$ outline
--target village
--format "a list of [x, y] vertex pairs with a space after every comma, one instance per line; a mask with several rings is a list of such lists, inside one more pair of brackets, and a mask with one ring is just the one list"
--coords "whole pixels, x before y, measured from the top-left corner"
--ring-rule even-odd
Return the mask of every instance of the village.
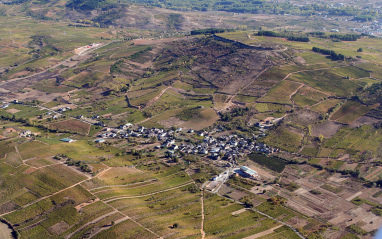
[[[224, 171], [220, 174], [213, 177], [209, 180], [210, 184], [205, 185], [207, 189], [213, 192], [218, 192], [219, 188], [226, 182], [231, 175], [240, 175], [246, 178], [255, 179], [259, 180], [261, 178], [259, 173], [245, 166], [238, 166], [238, 159], [255, 152], [259, 153], [268, 154], [280, 151], [256, 140], [266, 134], [256, 135], [252, 134], [252, 137], [242, 136], [225, 131], [224, 127], [219, 126], [210, 131], [195, 131], [191, 129], [174, 128], [170, 129], [148, 128], [127, 123], [117, 128], [113, 128], [105, 127], [97, 136], [99, 137], [94, 142], [101, 143], [106, 142], [106, 139], [120, 139], [133, 140], [146, 139], [141, 144], [150, 146], [155, 150], [165, 149], [164, 154], [165, 158], [173, 159], [188, 155], [197, 155], [206, 160], [211, 160], [216, 165]], [[267, 131], [262, 126], [263, 131]]]
[[[221, 159], [226, 160], [231, 163], [235, 163], [235, 158], [255, 152], [259, 152], [269, 154], [279, 150], [260, 143], [255, 142], [257, 138], [263, 136], [254, 135], [251, 137], [239, 136], [235, 134], [231, 134], [227, 135], [223, 134], [224, 129], [221, 125], [209, 132], [207, 131], [202, 131], [196, 132], [192, 129], [184, 131], [182, 128], [172, 129], [146, 128], [142, 126], [136, 126], [128, 123], [117, 128], [110, 128], [106, 127], [97, 137], [102, 138], [95, 141], [102, 143], [108, 138], [117, 138], [121, 139], [138, 138], [145, 138], [152, 142], [154, 141], [158, 141], [162, 144], [154, 147], [157, 148], [168, 148], [167, 154], [170, 157], [175, 156], [179, 151], [188, 154], [199, 154], [212, 159], [217, 160]], [[195, 133], [201, 140], [198, 142], [190, 142], [186, 143], [186, 141], [190, 141], [187, 136], [190, 136]], [[214, 133], [219, 133], [221, 136], [214, 137]], [[177, 144], [176, 142], [182, 142]]]

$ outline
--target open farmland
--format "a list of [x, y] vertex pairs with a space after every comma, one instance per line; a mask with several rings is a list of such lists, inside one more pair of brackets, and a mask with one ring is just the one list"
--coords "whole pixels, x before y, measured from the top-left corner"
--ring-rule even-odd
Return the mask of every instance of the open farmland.
[[[47, 3], [43, 1], [0, 3], [0, 63], [0, 215], [21, 238], [244, 238], [248, 239], [349, 238], [370, 239], [382, 223], [381, 114], [382, 44], [380, 39], [363, 32], [381, 27], [374, 9], [378, 2], [346, 4], [322, 3], [323, 12], [309, 3], [269, 2], [246, 3], [242, 1], [207, 3], [165, 1], [156, 6], [151, 3], [97, 1], [70, 0]], [[364, 23], [349, 16], [361, 17], [369, 13]]]

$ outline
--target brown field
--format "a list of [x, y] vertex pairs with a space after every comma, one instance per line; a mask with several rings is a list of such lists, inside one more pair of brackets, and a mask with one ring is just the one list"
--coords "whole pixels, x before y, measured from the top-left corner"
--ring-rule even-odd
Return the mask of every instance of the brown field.
[[14, 114], [20, 111], [21, 110], [15, 109], [9, 109], [5, 111], [13, 114]]
[[81, 121], [75, 119], [71, 119], [69, 120], [63, 121], [55, 123], [49, 125], [49, 128], [60, 131], [64, 131], [73, 132], [85, 135], [87, 135], [90, 129], [90, 124], [85, 123]]
[[332, 121], [326, 121], [326, 122], [315, 125], [312, 129], [312, 135], [318, 137], [321, 133], [324, 137], [328, 138], [332, 137], [338, 130], [342, 128], [342, 125], [334, 122]]

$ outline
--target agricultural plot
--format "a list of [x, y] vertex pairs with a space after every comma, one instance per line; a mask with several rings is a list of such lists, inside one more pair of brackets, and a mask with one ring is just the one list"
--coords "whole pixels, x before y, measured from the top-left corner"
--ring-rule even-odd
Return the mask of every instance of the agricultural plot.
[[[70, 186], [85, 179], [84, 176], [62, 165], [55, 165], [53, 166], [29, 171], [28, 166], [20, 166], [15, 174], [4, 177], [4, 178], [10, 181], [2, 186], [3, 192], [4, 192], [0, 198], [0, 203], [3, 204], [6, 202], [13, 201], [16, 205], [21, 206], [34, 200], [38, 197], [45, 196]], [[0, 170], [7, 170], [7, 168], [3, 168]]]
[[268, 158], [266, 155], [262, 154], [251, 154], [250, 156], [249, 154], [249, 159], [255, 162], [272, 170], [276, 172], [280, 173], [284, 170], [285, 166], [285, 162], [282, 159], [270, 156]]
[[[155, 174], [155, 176], [148, 173], [146, 173], [134, 168], [124, 167], [114, 167], [100, 174], [97, 181], [97, 184], [107, 186], [106, 188], [113, 185], [126, 186], [127, 188], [129, 184], [137, 184], [137, 185], [146, 181], [152, 181], [156, 180]], [[91, 190], [95, 190], [94, 189], [93, 185], [89, 184], [89, 186], [85, 187]]]
[[357, 110], [361, 105], [362, 104], [358, 101], [354, 100], [349, 100], [351, 101], [348, 101], [335, 112], [331, 117], [332, 120], [337, 120], [343, 117], [352, 112]]
[[[41, 215], [34, 215], [30, 212], [28, 216], [22, 219], [28, 218], [34, 220], [31, 222], [38, 222], [42, 219], [43, 221], [32, 226], [27, 226], [20, 230], [22, 235], [27, 238], [41, 238], [40, 235], [46, 235], [47, 238], [51, 237], [64, 236], [68, 235], [76, 230], [85, 224], [102, 216], [113, 211], [110, 207], [107, 206], [100, 202], [94, 203], [88, 206], [83, 207], [80, 212], [76, 210], [72, 204], [68, 204], [63, 206], [56, 206], [54, 212], [44, 215], [44, 211], [49, 210], [53, 205], [48, 205], [46, 204], [53, 202], [49, 200], [45, 204]], [[16, 215], [10, 215], [8, 217], [11, 221], [14, 220]]]
[[194, 130], [199, 130], [212, 125], [218, 120], [219, 120], [219, 117], [213, 109], [206, 109], [201, 112], [195, 117], [189, 121], [181, 125], [182, 127], [196, 129]]
[[[348, 153], [355, 157], [359, 157], [361, 152], [368, 150], [372, 150], [379, 147], [379, 143], [382, 137], [380, 132], [382, 131], [374, 129], [370, 126], [365, 125], [355, 129], [345, 127], [340, 130], [331, 138], [325, 143], [325, 147], [330, 148], [337, 149], [337, 154], [339, 150], [343, 150]], [[334, 157], [336, 155], [330, 155]]]
[[54, 156], [58, 154], [65, 154], [74, 159], [79, 160], [84, 160], [100, 162], [97, 157], [101, 157], [111, 153], [112, 155], [120, 151], [115, 148], [110, 148], [110, 152], [106, 152], [91, 145], [86, 141], [78, 141], [71, 143], [60, 142], [60, 139], [51, 139], [39, 138], [39, 140], [30, 141], [22, 144], [18, 146], [19, 151], [22, 159], [39, 158], [44, 158]]
[[311, 110], [324, 114], [331, 110], [332, 109], [334, 109], [338, 103], [339, 104], [342, 101], [338, 99], [328, 99], [310, 108]]
[[304, 60], [306, 64], [320, 64], [331, 63], [332, 61], [326, 57], [321, 54], [309, 51], [305, 51], [303, 52], [295, 55], [302, 57]]
[[359, 85], [352, 81], [348, 79], [346, 79], [341, 75], [337, 73], [333, 72], [329, 70], [317, 70], [315, 71], [309, 71], [297, 73], [290, 76], [289, 79], [303, 83], [315, 89], [319, 90], [342, 97], [347, 96], [352, 92], [356, 92], [360, 87]]
[[269, 134], [264, 140], [265, 143], [274, 145], [278, 148], [286, 150], [292, 152], [296, 152], [300, 146], [302, 141], [303, 137], [302, 135], [288, 130], [283, 128], [277, 128], [277, 129], [270, 131]]
[[378, 65], [371, 63], [361, 63], [356, 66], [367, 71], [370, 71], [370, 76], [374, 78], [381, 79], [382, 79], [382, 69]]
[[255, 109], [259, 112], [261, 113], [268, 112], [283, 112], [288, 111], [292, 108], [290, 107], [292, 106], [279, 104], [269, 103], [258, 103], [255, 105]]
[[311, 106], [318, 103], [326, 98], [328, 95], [323, 93], [323, 92], [318, 91], [306, 86], [302, 86], [292, 97], [293, 101], [300, 107]]
[[284, 78], [288, 76], [288, 74], [295, 72], [299, 70], [299, 67], [297, 66], [286, 66], [282, 67], [273, 67], [269, 70], [264, 73], [259, 77], [262, 79], [273, 80], [280, 81], [284, 79]]
[[377, 105], [371, 105], [365, 106], [367, 105], [361, 105], [355, 110], [347, 114], [344, 117], [337, 119], [338, 122], [346, 124], [349, 124], [357, 119], [362, 116], [368, 113], [373, 109], [377, 107]]
[[51, 124], [48, 125], [48, 128], [55, 130], [59, 132], [69, 132], [76, 133], [84, 135], [86, 135], [89, 133], [90, 127], [91, 125], [75, 119], [71, 119], [69, 120], [63, 121]]
[[44, 80], [37, 83], [33, 85], [33, 89], [38, 90], [43, 92], [54, 93], [62, 93], [70, 91], [76, 89], [76, 88], [58, 84], [55, 79], [47, 79], [49, 80]]
[[359, 78], [363, 78], [370, 77], [370, 73], [369, 72], [359, 68], [352, 66], [347, 66], [349, 67], [334, 68], [329, 71], [335, 74], [337, 74], [343, 77], [358, 79]]
[[123, 187], [102, 188], [95, 190], [91, 191], [99, 197], [99, 198], [111, 201], [116, 200], [119, 198], [128, 197], [126, 198], [133, 197], [140, 197], [138, 196], [156, 192], [186, 185], [190, 183], [190, 178], [189, 178], [183, 174], [178, 175], [171, 175], [167, 177], [161, 178], [156, 181], [151, 181], [136, 185], [134, 184], [127, 185]]
[[301, 150], [301, 154], [304, 155], [311, 157], [316, 157], [317, 153], [318, 153], [319, 149], [317, 146], [313, 145], [308, 145], [306, 146]]
[[27, 106], [16, 104], [12, 105], [7, 109], [7, 111], [2, 110], [0, 111], [0, 115], [10, 113], [14, 115], [16, 116], [14, 117], [25, 118], [31, 118], [35, 117], [39, 115], [45, 114], [48, 111], [46, 110], [41, 110], [40, 108], [29, 106]]
[[243, 206], [214, 195], [207, 194], [204, 201], [205, 213], [204, 231], [212, 237], [236, 238], [239, 237], [244, 238], [272, 228], [281, 225], [273, 220], [267, 218], [262, 215], [251, 210], [246, 210], [239, 214], [234, 215], [232, 213], [244, 208]]
[[282, 81], [269, 90], [267, 94], [258, 101], [263, 102], [267, 102], [285, 104], [291, 104], [291, 97], [302, 85], [298, 83], [289, 81]]
[[381, 81], [374, 78], [358, 78], [360, 79], [355, 79], [356, 82], [364, 87], [369, 87], [380, 82]]
[[237, 94], [239, 95], [237, 95], [231, 100], [243, 103], [246, 103], [250, 104], [255, 103], [258, 98], [259, 97], [248, 96], [250, 95]]
[[120, 223], [104, 231], [102, 231], [94, 236], [93, 238], [97, 239], [108, 238], [133, 238], [142, 239], [149, 238], [153, 236], [153, 234], [138, 225], [134, 222], [130, 220], [128, 220]]
[[[160, 193], [149, 196], [143, 196], [138, 198], [122, 199], [111, 202], [110, 205], [116, 208], [126, 214], [145, 227], [153, 231], [161, 236], [176, 234], [178, 236], [193, 237], [195, 236], [200, 237], [201, 216], [201, 210], [200, 193], [197, 192], [193, 193], [189, 192], [188, 186], [178, 189]], [[172, 226], [176, 224], [178, 225], [176, 227]]]
[[[8, 29], [11, 29], [13, 37], [13, 44], [18, 47], [14, 51], [13, 47], [6, 48], [6, 54], [2, 54], [1, 60], [2, 66], [17, 65], [10, 73], [10, 76], [16, 76], [20, 74], [31, 74], [34, 72], [25, 71], [26, 66], [34, 69], [43, 69], [71, 56], [72, 55], [71, 51], [77, 47], [86, 45], [94, 42], [101, 41], [101, 37], [104, 32], [107, 35], [105, 31], [100, 28], [90, 27], [85, 32], [83, 29], [70, 27], [65, 23], [45, 21], [34, 19], [30, 17], [23, 18], [14, 16], [12, 17], [9, 16], [0, 18], [2, 25]], [[27, 54], [32, 50], [28, 47], [31, 45], [35, 47], [41, 40], [41, 51], [35, 53], [39, 54], [37, 59], [32, 56], [32, 54]], [[2, 35], [2, 44], [6, 44], [9, 39]], [[48, 33], [46, 29], [49, 29], [49, 35]], [[35, 39], [31, 39], [34, 35]]]

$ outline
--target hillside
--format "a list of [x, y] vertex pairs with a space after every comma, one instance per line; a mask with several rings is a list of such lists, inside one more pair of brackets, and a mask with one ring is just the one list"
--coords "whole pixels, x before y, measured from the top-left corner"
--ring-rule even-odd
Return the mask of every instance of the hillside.
[[376, 36], [380, 27], [375, 9], [379, 2], [350, 2], [343, 5], [323, 1], [320, 5], [307, 2], [223, 1], [115, 1], [111, 0], [27, 1], [4, 1], [0, 2], [0, 165], [0, 228], [8, 228], [13, 238], [274, 238], [279, 239], [300, 238], [371, 239], [382, 223], [382, 100], [381, 96], [382, 66], [382, 40]]

